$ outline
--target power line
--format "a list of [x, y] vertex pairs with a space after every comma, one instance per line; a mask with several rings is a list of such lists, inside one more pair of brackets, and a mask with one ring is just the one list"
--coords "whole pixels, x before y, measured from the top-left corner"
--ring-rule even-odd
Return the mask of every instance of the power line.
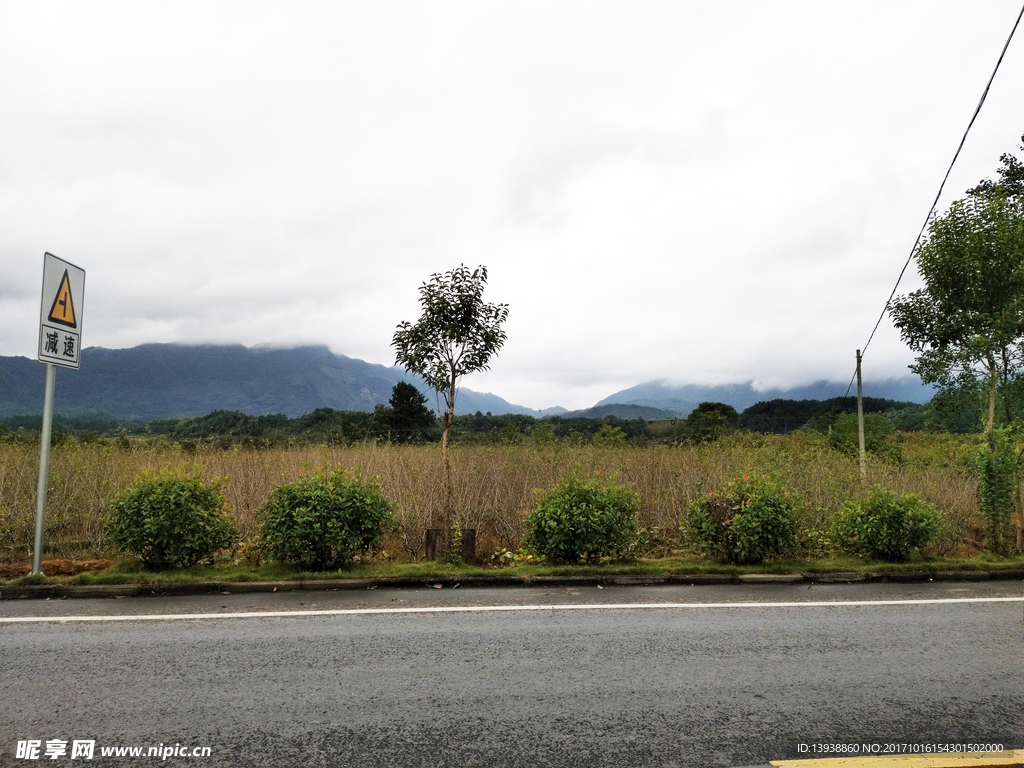
[[[926, 228], [934, 213], [946, 183], [964, 145], [967, 137], [984, 103], [1010, 43], [1024, 15], [1024, 6], [1021, 11], [1010, 33], [974, 112], [945, 175], [913, 246], [899, 275], [892, 291], [867, 341], [861, 351], [862, 359], [877, 330], [889, 309], [893, 298], [904, 275], [911, 262]], [[855, 371], [845, 396], [848, 396], [856, 377]]]

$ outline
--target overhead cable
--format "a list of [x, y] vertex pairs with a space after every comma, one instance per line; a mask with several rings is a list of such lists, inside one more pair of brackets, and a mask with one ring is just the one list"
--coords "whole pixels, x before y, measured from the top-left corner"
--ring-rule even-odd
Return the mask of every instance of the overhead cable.
[[[987, 83], [946, 173], [920, 230], [887, 301], [867, 341], [861, 351], [861, 360], [890, 307], [899, 285], [917, 249], [926, 228], [934, 213], [942, 194], [944, 187], [964, 145], [967, 137], [984, 103], [1011, 41], [1024, 15], [1024, 6], [1021, 11], [1008, 37], [997, 62]], [[855, 371], [844, 397], [848, 396], [856, 377]]]

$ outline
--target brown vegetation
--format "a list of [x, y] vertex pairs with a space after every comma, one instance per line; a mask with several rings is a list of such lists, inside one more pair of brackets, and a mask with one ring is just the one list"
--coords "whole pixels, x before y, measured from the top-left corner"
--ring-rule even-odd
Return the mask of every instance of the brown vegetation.
[[[856, 459], [829, 449], [820, 435], [810, 433], [781, 436], [741, 434], [699, 446], [603, 447], [556, 444], [540, 448], [514, 445], [454, 446], [452, 453], [457, 511], [462, 527], [477, 529], [481, 556], [501, 548], [516, 550], [523, 544], [526, 517], [534, 502], [534, 490], [552, 486], [570, 467], [635, 484], [641, 495], [640, 524], [676, 532], [692, 500], [744, 475], [775, 478], [795, 495], [804, 527], [822, 531], [845, 501], [865, 495]], [[159, 440], [81, 443], [69, 440], [51, 452], [44, 556], [79, 559], [111, 554], [105, 531], [110, 498], [130, 485], [141, 471], [195, 464], [206, 479], [224, 478], [227, 501], [245, 540], [256, 535], [259, 509], [274, 487], [322, 467], [345, 467], [359, 477], [379, 476], [386, 496], [393, 502], [399, 523], [400, 546], [412, 560], [422, 557], [428, 523], [444, 504], [442, 456], [438, 448], [371, 444], [352, 446], [313, 446], [254, 450], [241, 447], [185, 452], [175, 444]], [[946, 523], [934, 548], [942, 556], [981, 546], [975, 481], [968, 462], [974, 449], [969, 438], [915, 434], [896, 435], [903, 459], [870, 462], [868, 484], [880, 484], [897, 493], [915, 493], [945, 512]], [[39, 446], [29, 441], [0, 442], [0, 562], [28, 562], [33, 535]], [[394, 555], [398, 539], [387, 549]]]
[[[97, 571], [112, 567], [113, 563], [110, 559], [77, 561], [67, 559], [42, 561], [41, 570], [45, 576], [70, 576], [89, 571]], [[0, 563], [0, 579], [11, 579], [28, 575], [31, 569], [31, 565], [25, 564]]]

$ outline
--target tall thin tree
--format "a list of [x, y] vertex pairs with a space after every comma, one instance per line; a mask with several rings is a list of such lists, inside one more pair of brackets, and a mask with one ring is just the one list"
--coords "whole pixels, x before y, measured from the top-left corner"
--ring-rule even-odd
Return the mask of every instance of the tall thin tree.
[[467, 374], [488, 369], [490, 358], [498, 352], [507, 338], [502, 326], [508, 315], [508, 305], [483, 302], [482, 296], [487, 279], [487, 269], [483, 265], [471, 271], [465, 264], [448, 272], [435, 274], [419, 288], [422, 314], [417, 323], [401, 322], [393, 335], [392, 344], [396, 351], [396, 362], [407, 370], [420, 375], [444, 402], [444, 411], [441, 415], [443, 456], [445, 477], [444, 521], [431, 520], [433, 527], [448, 527], [455, 518], [455, 504], [449, 446], [459, 380]]

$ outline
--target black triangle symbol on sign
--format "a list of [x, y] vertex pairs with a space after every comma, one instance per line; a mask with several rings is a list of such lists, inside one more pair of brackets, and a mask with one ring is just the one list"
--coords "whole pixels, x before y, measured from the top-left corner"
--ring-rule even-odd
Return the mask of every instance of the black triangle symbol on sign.
[[49, 321], [73, 328], [77, 326], [68, 273], [66, 268], [48, 316]]

